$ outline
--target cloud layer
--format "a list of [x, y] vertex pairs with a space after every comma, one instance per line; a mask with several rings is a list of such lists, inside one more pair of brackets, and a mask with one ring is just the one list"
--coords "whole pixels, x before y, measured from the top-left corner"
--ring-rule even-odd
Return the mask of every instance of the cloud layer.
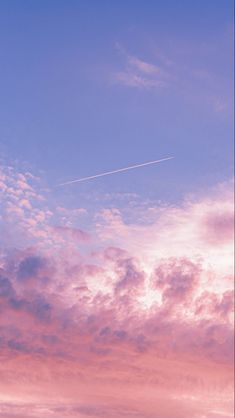
[[140, 222], [128, 223], [120, 208], [106, 209], [93, 215], [93, 231], [84, 232], [79, 216], [85, 210], [51, 206], [40, 186], [40, 181], [29, 173], [17, 173], [13, 168], [3, 169], [1, 176], [2, 203], [1, 236], [0, 302], [1, 393], [0, 416], [5, 417], [111, 417], [165, 418], [170, 417], [223, 418], [232, 416], [233, 356], [233, 207], [232, 183], [220, 185], [207, 196], [187, 199], [178, 206], [157, 206], [148, 207]]

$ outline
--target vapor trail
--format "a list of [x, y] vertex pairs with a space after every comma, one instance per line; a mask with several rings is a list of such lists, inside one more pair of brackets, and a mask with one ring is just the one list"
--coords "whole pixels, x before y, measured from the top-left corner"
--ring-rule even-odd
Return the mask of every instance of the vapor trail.
[[145, 166], [155, 164], [175, 158], [173, 157], [168, 157], [161, 159], [152, 161], [139, 164], [123, 168], [118, 169], [111, 171], [106, 172], [90, 176], [74, 180], [66, 182], [59, 184], [59, 186], [61, 186], [68, 185], [73, 183], [82, 182], [101, 177], [117, 173], [134, 169]]

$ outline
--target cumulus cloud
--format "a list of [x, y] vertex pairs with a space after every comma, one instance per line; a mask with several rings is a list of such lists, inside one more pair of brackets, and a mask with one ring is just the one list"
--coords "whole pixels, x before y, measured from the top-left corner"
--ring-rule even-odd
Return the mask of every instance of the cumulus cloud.
[[[56, 219], [50, 214], [54, 212], [30, 176], [9, 172], [1, 178], [10, 193], [1, 195], [4, 212], [4, 224], [9, 233], [2, 236], [0, 282], [1, 377], [0, 388], [2, 395], [1, 416], [40, 416], [44, 412], [56, 417], [103, 416], [156, 418], [156, 409], [163, 418], [171, 417], [174, 410], [180, 418], [191, 416], [216, 416], [214, 410], [221, 410], [221, 416], [231, 413], [233, 376], [233, 249], [231, 235], [233, 199], [229, 184], [206, 196], [186, 200], [176, 207], [151, 207], [151, 224], [128, 224], [120, 210], [113, 208], [94, 215], [94, 230], [88, 233], [78, 226], [66, 226], [58, 214]], [[22, 205], [20, 213], [9, 211], [9, 201], [13, 204], [17, 195], [30, 199], [30, 205]], [[19, 399], [30, 400], [18, 409]], [[54, 407], [53, 400], [59, 399], [62, 405]], [[35, 224], [28, 223], [28, 219], [35, 220]], [[68, 208], [65, 215], [68, 221], [69, 215]]]

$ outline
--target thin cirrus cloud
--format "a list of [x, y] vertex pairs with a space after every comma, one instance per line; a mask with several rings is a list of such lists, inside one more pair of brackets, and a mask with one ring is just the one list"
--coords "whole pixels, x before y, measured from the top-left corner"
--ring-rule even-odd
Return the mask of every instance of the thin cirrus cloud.
[[[11, 170], [2, 173], [3, 232], [1, 246], [0, 297], [2, 314], [0, 319], [1, 335], [0, 344], [4, 359], [1, 363], [0, 401], [0, 416], [28, 417], [49, 414], [54, 418], [71, 417], [131, 417], [156, 418], [156, 409], [162, 418], [179, 417], [227, 417], [232, 415], [233, 355], [233, 238], [231, 233], [233, 206], [232, 183], [223, 184], [206, 196], [195, 196], [194, 200], [187, 199], [181, 205], [168, 207], [155, 206], [147, 209], [151, 215], [152, 224], [127, 224], [120, 208], [106, 209], [94, 215], [93, 231], [86, 233], [81, 226], [82, 208], [74, 209], [51, 207], [46, 195], [40, 188], [40, 182], [25, 174]], [[29, 204], [22, 204], [21, 211], [15, 211], [18, 197]], [[70, 225], [70, 217], [77, 220], [76, 227]], [[4, 233], [7, 224], [9, 234]]]
[[144, 89], [155, 88], [163, 88], [168, 86], [172, 78], [172, 76], [166, 69], [159, 65], [152, 64], [141, 59], [126, 52], [124, 48], [117, 43], [116, 47], [119, 52], [124, 59], [125, 63], [123, 70], [115, 72], [113, 75], [113, 81], [120, 84], [131, 87], [136, 88]]
[[[130, 53], [120, 44], [116, 42], [116, 47], [122, 62], [122, 68], [112, 72], [111, 77], [112, 83], [141, 90], [154, 91], [163, 91], [171, 89], [180, 96], [185, 97], [190, 101], [198, 102], [205, 104], [214, 112], [218, 114], [231, 113], [233, 106], [233, 100], [225, 80], [215, 68], [209, 70], [202, 65], [197, 68], [191, 58], [192, 51], [184, 50], [183, 46], [177, 45], [178, 54], [174, 52], [175, 57], [172, 60], [171, 55], [167, 56], [156, 46], [153, 50], [150, 59], [146, 60]], [[194, 54], [198, 53], [197, 47]], [[210, 44], [206, 46], [210, 49]]]

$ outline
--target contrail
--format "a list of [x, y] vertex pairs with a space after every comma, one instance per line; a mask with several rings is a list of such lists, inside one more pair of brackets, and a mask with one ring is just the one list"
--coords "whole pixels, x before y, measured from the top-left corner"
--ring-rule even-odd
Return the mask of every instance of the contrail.
[[134, 169], [145, 166], [155, 164], [175, 158], [173, 157], [168, 157], [161, 159], [152, 161], [139, 164], [123, 168], [118, 169], [111, 171], [106, 172], [82, 178], [66, 182], [59, 184], [59, 186], [63, 186], [68, 185], [73, 183], [82, 182], [101, 177], [117, 173]]

